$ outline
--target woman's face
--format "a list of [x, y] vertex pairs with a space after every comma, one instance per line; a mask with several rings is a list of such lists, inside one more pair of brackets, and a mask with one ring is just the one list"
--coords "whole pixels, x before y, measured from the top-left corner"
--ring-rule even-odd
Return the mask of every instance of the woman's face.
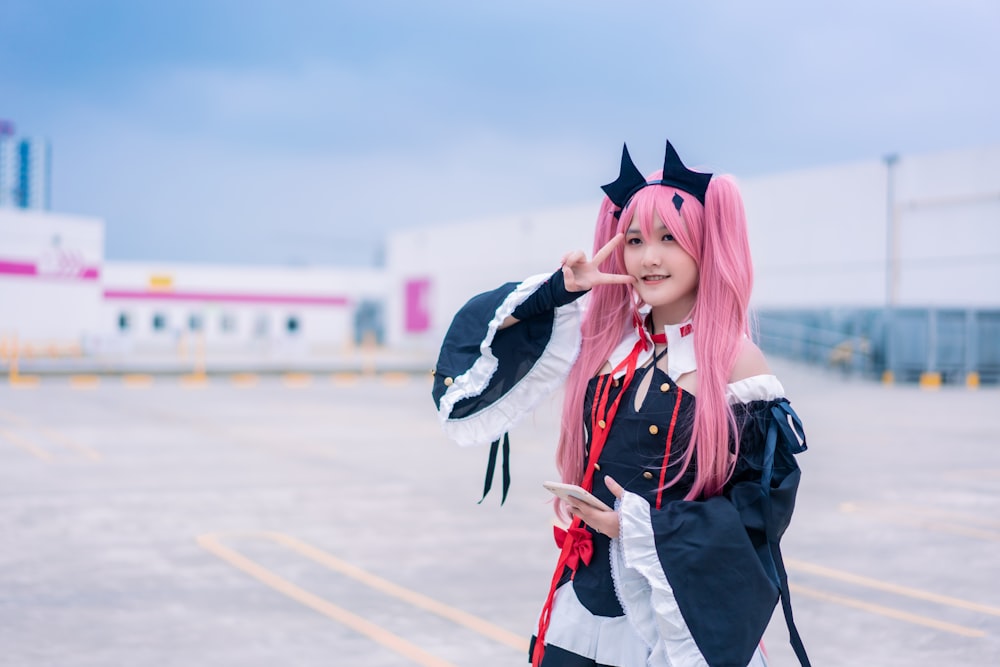
[[654, 220], [651, 239], [644, 238], [638, 219], [633, 219], [626, 233], [623, 252], [626, 271], [636, 279], [635, 289], [640, 298], [653, 308], [654, 318], [658, 326], [681, 322], [689, 315], [694, 306], [697, 292], [699, 274], [695, 259], [686, 252], [674, 238], [658, 215]]

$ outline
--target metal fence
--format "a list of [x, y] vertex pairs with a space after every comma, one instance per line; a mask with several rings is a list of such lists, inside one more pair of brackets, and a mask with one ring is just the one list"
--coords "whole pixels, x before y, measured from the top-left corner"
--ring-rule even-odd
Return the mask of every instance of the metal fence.
[[761, 347], [766, 353], [839, 369], [844, 372], [892, 381], [932, 384], [964, 383], [972, 385], [1000, 383], [1000, 309], [897, 308], [893, 309], [815, 309], [761, 310], [756, 313]]

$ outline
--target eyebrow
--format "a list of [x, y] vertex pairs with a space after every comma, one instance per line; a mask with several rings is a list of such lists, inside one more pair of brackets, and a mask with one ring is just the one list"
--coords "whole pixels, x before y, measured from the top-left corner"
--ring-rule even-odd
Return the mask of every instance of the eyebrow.
[[640, 228], [630, 226], [625, 232], [626, 236], [629, 235], [641, 235], [642, 233]]

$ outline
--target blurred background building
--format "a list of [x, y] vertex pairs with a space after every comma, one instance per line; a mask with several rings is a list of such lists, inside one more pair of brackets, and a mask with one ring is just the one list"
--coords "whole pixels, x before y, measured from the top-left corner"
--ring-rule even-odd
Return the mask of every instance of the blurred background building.
[[49, 210], [51, 206], [51, 145], [46, 139], [16, 137], [14, 125], [10, 121], [0, 120], [0, 207], [13, 207], [36, 210]]
[[[744, 179], [740, 183], [747, 209], [755, 267], [754, 299], [761, 344], [769, 352], [886, 380], [919, 381], [931, 386], [945, 382], [998, 382], [1000, 370], [1000, 146], [924, 155], [908, 155]], [[387, 267], [394, 283], [388, 300], [389, 344], [429, 349], [442, 338], [451, 316], [469, 295], [527, 275], [555, 270], [563, 253], [575, 247], [589, 249], [598, 200], [584, 206], [402, 232], [389, 236]], [[424, 309], [429, 314], [412, 327], [414, 308]]]
[[[4, 187], [10, 202], [0, 208], [0, 333], [4, 350], [28, 350], [31, 357], [74, 355], [80, 359], [100, 359], [106, 369], [129, 359], [190, 359], [197, 348], [202, 358], [246, 366], [329, 363], [360, 345], [397, 354], [421, 368], [430, 366], [453, 313], [473, 294], [532, 274], [552, 272], [567, 249], [589, 248], [598, 201], [498, 218], [418, 228], [388, 234], [383, 268], [252, 266], [104, 260], [104, 223], [101, 219], [48, 212], [48, 146], [24, 141], [14, 142], [7, 134], [2, 145]], [[926, 155], [906, 155], [746, 179], [741, 182], [748, 214], [756, 271], [754, 301], [762, 344], [766, 351], [887, 380], [978, 384], [1000, 380], [1000, 146]], [[9, 174], [11, 161], [19, 165], [17, 187]]]

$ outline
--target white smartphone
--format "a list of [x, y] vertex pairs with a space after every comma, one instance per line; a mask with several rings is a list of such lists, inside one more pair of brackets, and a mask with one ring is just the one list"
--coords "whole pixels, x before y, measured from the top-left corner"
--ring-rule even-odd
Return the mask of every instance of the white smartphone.
[[601, 510], [608, 511], [614, 510], [595, 496], [581, 487], [577, 485], [551, 481], [546, 481], [542, 485], [551, 492], [564, 500], [573, 500], [584, 503]]

